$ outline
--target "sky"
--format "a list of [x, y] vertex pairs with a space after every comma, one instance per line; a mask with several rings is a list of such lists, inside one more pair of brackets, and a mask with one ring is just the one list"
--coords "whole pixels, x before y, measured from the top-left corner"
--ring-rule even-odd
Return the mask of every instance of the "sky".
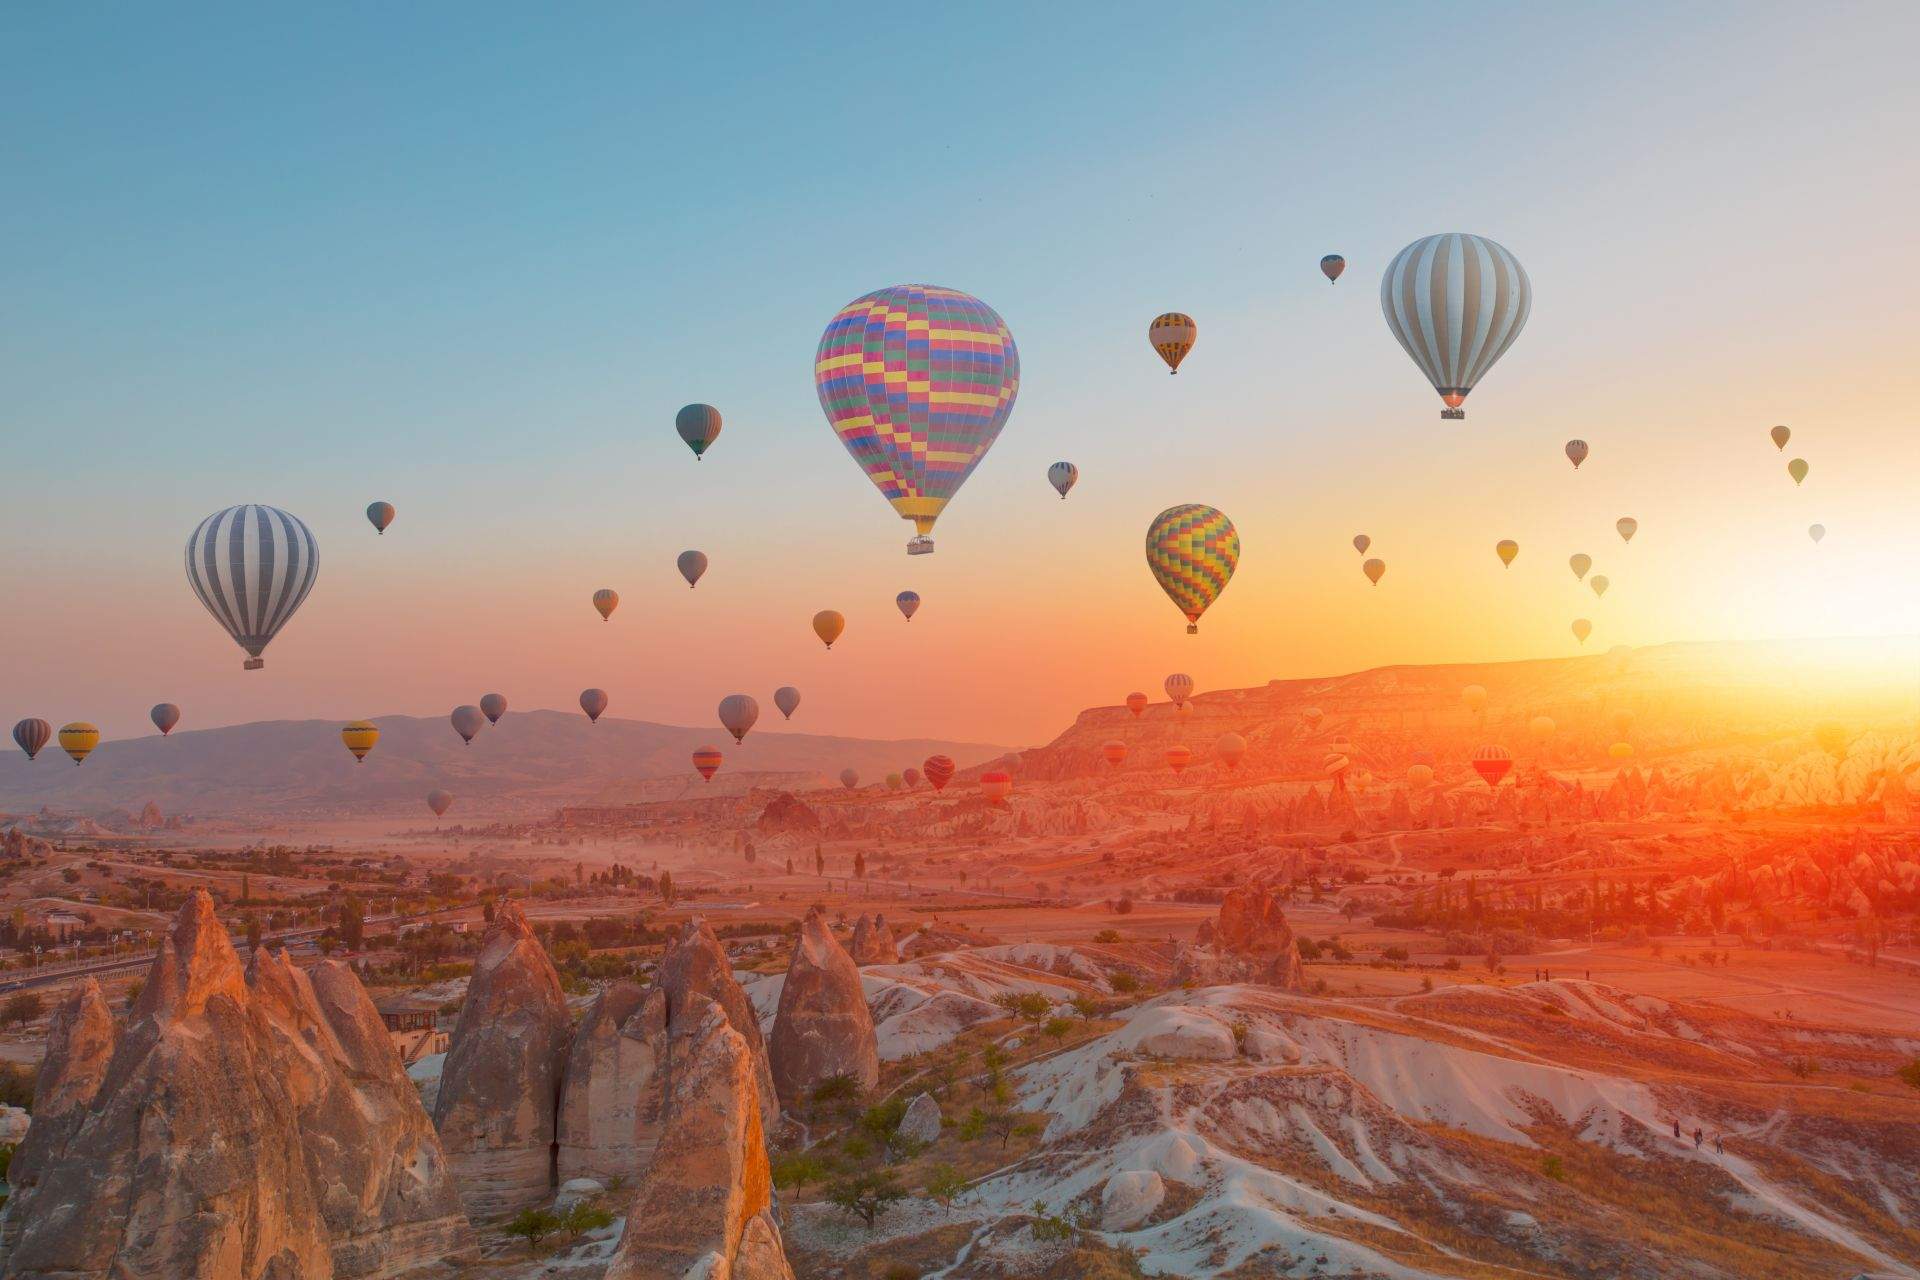
[[[1031, 744], [1177, 669], [1207, 690], [1381, 665], [1573, 655], [1572, 618], [1593, 620], [1589, 645], [1920, 632], [1915, 484], [1920, 270], [1914, 6], [1386, 5], [571, 6], [8, 6], [0, 23], [0, 718], [91, 719], [113, 737], [144, 732], [151, 702], [179, 702], [186, 728], [267, 719], [441, 713], [497, 689], [516, 707], [572, 707], [581, 687], [606, 688], [614, 716], [709, 725], [722, 695], [802, 688], [793, 730]], [[815, 400], [810, 364], [822, 327], [848, 299], [909, 280], [965, 289], [997, 309], [1019, 343], [1024, 381], [1007, 430], [938, 523], [934, 556], [907, 559], [902, 524], [839, 445]], [[1505, 244], [1533, 280], [1531, 322], [1452, 424], [1380, 316], [1379, 273], [1406, 242], [1466, 230]], [[202, 516], [234, 502], [269, 502], [301, 516], [320, 541], [319, 583], [254, 673], [186, 587], [180, 551]], [[1183, 501], [1224, 509], [1244, 542], [1239, 572], [1192, 638], [1145, 568], [1142, 536], [1155, 512]], [[1149, 319], [1172, 308], [1195, 316], [1200, 340], [1172, 379], [1145, 340]], [[688, 401], [718, 405], [725, 431], [698, 465], [672, 430]], [[1613, 584], [1598, 601], [1566, 566], [1581, 550]], [[849, 619], [830, 653], [808, 625], [822, 607]], [[1371, 587], [1349, 540], [1363, 531], [1388, 572]], [[713, 565], [691, 592], [673, 562], [692, 546]], [[1044, 473], [1064, 457], [1082, 478], [1062, 503]], [[384, 538], [361, 514], [377, 498], [399, 508]], [[624, 601], [604, 625], [588, 599], [606, 585]], [[1561, 450], [1576, 435], [1593, 447], [1577, 474]], [[910, 624], [892, 604], [909, 587], [925, 601]], [[1349, 269], [1330, 287], [1316, 265], [1333, 251]]]

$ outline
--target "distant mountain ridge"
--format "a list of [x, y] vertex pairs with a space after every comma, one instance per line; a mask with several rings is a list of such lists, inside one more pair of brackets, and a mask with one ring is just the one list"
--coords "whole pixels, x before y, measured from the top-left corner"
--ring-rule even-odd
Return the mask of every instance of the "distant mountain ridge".
[[508, 713], [465, 745], [444, 717], [376, 716], [381, 739], [363, 764], [356, 764], [339, 739], [344, 720], [268, 721], [103, 742], [78, 769], [52, 743], [32, 763], [15, 750], [0, 756], [0, 811], [138, 809], [151, 799], [169, 814], [323, 817], [419, 808], [428, 789], [451, 790], [462, 812], [535, 811], [648, 788], [636, 784], [682, 776], [698, 785], [689, 754], [701, 745], [718, 747], [727, 755], [720, 778], [746, 773], [780, 775], [787, 784], [826, 785], [848, 766], [873, 781], [941, 752], [966, 765], [1001, 755], [1005, 747], [935, 739], [878, 740], [787, 732], [754, 731], [739, 745], [720, 727], [697, 728], [604, 717], [592, 724], [580, 713], [538, 710]]

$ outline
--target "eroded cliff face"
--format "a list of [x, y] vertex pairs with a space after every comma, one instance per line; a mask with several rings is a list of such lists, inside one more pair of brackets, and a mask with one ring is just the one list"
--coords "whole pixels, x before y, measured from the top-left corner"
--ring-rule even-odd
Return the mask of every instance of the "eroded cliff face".
[[557, 1122], [559, 1181], [590, 1177], [605, 1184], [617, 1176], [631, 1184], [651, 1159], [659, 1138], [668, 1065], [666, 999], [659, 989], [644, 989], [633, 983], [616, 983], [601, 992], [576, 1028], [567, 1057]]
[[110, 1280], [149, 1275], [201, 1280], [383, 1280], [474, 1249], [437, 1141], [366, 991], [346, 965], [321, 964], [310, 977], [281, 954], [259, 953], [245, 972], [206, 894], [197, 894], [181, 909], [126, 1028], [118, 1031], [96, 985], [84, 983], [55, 1015], [38, 1089], [42, 1105], [15, 1162], [16, 1189], [6, 1217], [4, 1276], [53, 1280]]
[[502, 905], [478, 955], [446, 1059], [432, 1119], [455, 1173], [462, 1203], [474, 1220], [506, 1213], [541, 1202], [554, 1187], [556, 1118], [572, 1024], [559, 977], [517, 904]]
[[752, 1056], [763, 1110], [763, 1122], [769, 1130], [778, 1122], [779, 1102], [775, 1092], [768, 1049], [751, 1002], [735, 979], [726, 951], [704, 919], [696, 917], [688, 921], [663, 957], [657, 976], [657, 986], [666, 993], [670, 1014], [691, 1004], [691, 997], [702, 996], [719, 1004], [733, 1029], [742, 1036]]
[[830, 933], [823, 908], [815, 906], [805, 917], [781, 992], [770, 1047], [773, 1076], [780, 1101], [785, 1106], [797, 1106], [818, 1083], [834, 1075], [854, 1077], [863, 1091], [872, 1089], [878, 1080], [878, 1057], [874, 1028], [856, 965]]

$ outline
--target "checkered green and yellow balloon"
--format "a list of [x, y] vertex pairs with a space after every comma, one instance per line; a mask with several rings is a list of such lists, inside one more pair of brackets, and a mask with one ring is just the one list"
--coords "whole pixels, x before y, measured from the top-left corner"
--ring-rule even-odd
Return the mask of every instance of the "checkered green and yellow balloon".
[[1201, 504], [1181, 504], [1164, 511], [1151, 522], [1146, 539], [1147, 563], [1162, 589], [1187, 618], [1189, 634], [1196, 633], [1199, 618], [1227, 586], [1239, 559], [1240, 541], [1232, 521], [1220, 510]]

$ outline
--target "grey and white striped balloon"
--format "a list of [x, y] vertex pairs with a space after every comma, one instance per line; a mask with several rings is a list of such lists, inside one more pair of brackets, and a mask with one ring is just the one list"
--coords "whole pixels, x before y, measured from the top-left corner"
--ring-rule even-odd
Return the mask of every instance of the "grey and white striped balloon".
[[190, 586], [211, 615], [249, 655], [243, 670], [263, 667], [262, 652], [307, 597], [317, 576], [317, 545], [309, 529], [298, 518], [271, 506], [247, 504], [227, 508], [205, 518], [191, 535], [186, 546], [185, 565]]
[[1383, 276], [1380, 301], [1390, 330], [1448, 406], [1442, 417], [1464, 417], [1463, 399], [1516, 339], [1531, 313], [1531, 285], [1526, 273], [1510, 252], [1495, 242], [1469, 233], [1446, 233], [1417, 240], [1396, 254]]

